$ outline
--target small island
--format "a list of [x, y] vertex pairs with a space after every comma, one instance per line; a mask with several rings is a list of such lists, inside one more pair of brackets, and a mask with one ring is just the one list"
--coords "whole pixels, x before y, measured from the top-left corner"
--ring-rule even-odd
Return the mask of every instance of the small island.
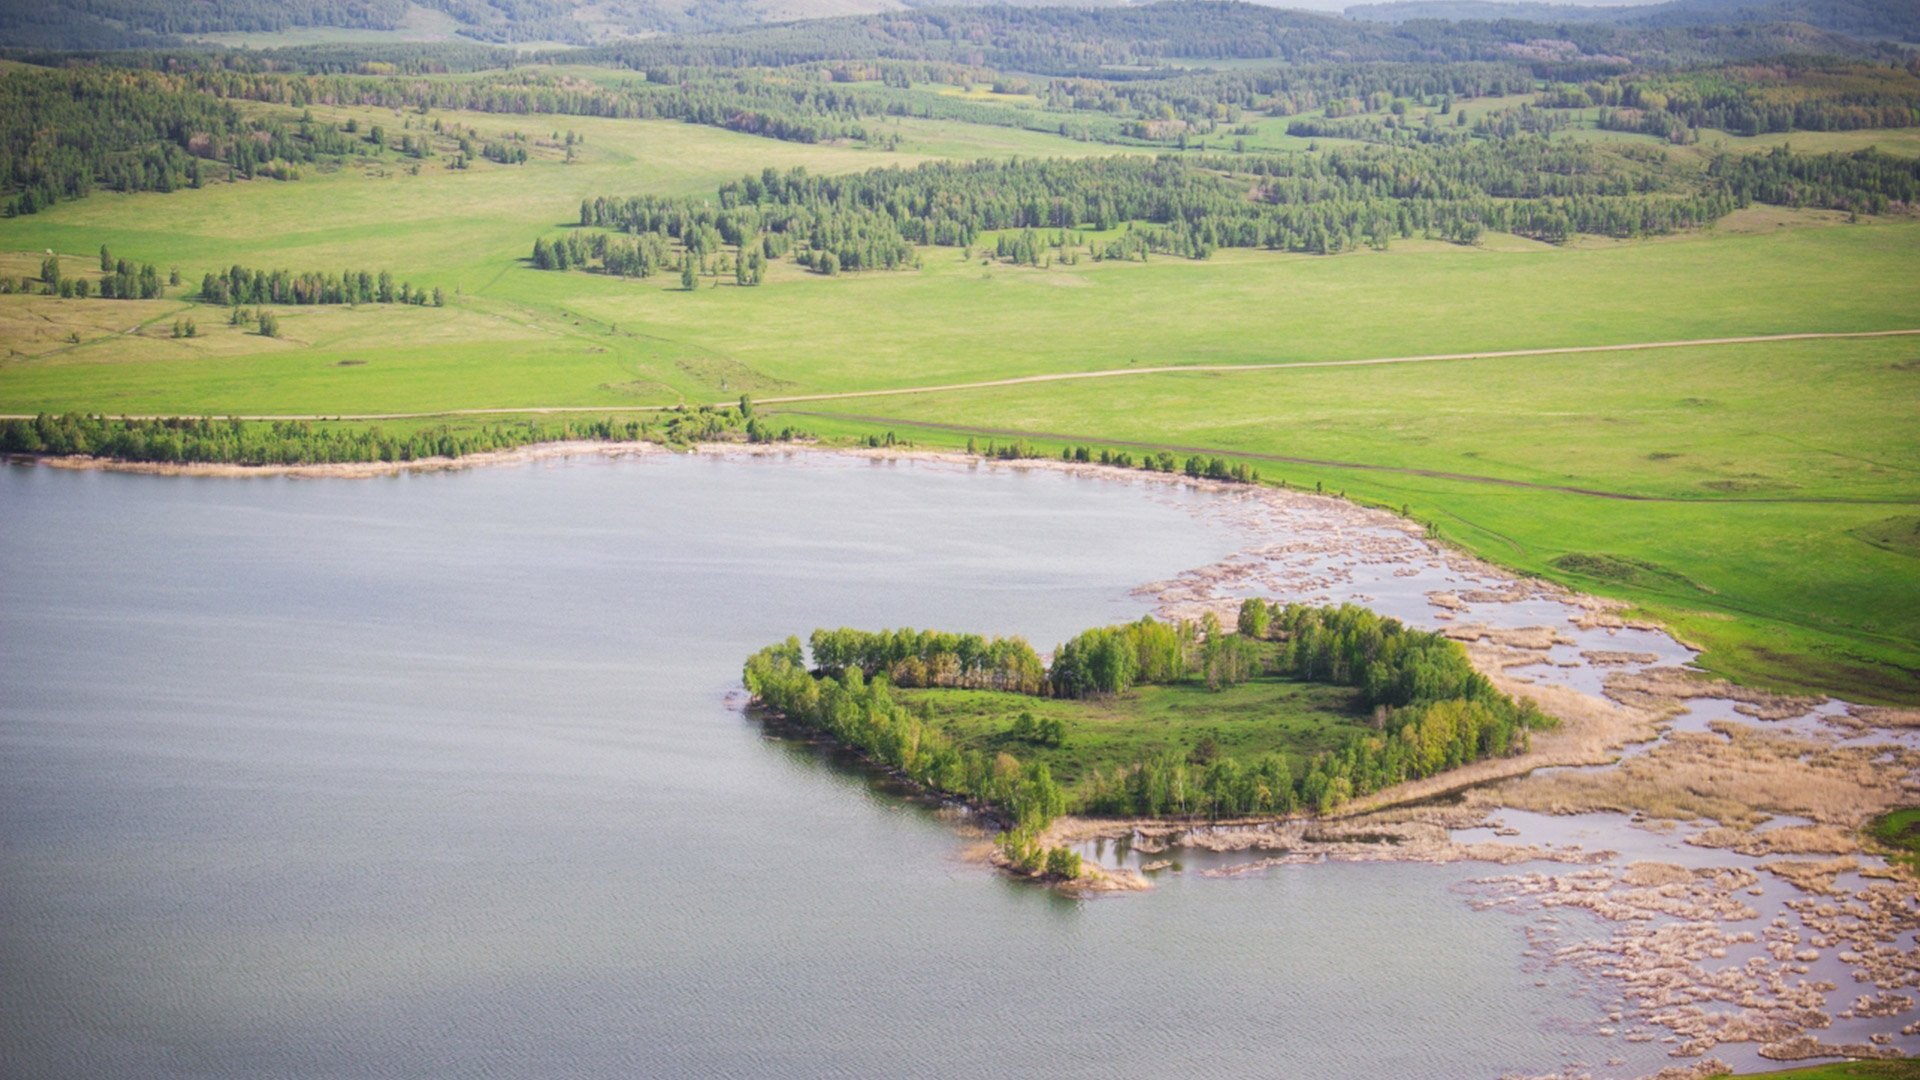
[[1247, 599], [1231, 631], [1210, 615], [1200, 623], [1137, 622], [1087, 630], [1055, 648], [1049, 666], [1025, 639], [929, 631], [815, 630], [804, 648], [797, 636], [757, 652], [745, 664], [744, 683], [765, 712], [850, 748], [930, 794], [963, 801], [997, 824], [999, 862], [1012, 872], [1060, 883], [1083, 875], [1080, 857], [1067, 847], [1045, 847], [1038, 838], [1055, 817], [1067, 813], [1195, 820], [1337, 814], [1350, 800], [1485, 758], [1524, 753], [1532, 732], [1555, 723], [1531, 702], [1504, 695], [1472, 667], [1460, 644], [1357, 606], [1311, 607]]

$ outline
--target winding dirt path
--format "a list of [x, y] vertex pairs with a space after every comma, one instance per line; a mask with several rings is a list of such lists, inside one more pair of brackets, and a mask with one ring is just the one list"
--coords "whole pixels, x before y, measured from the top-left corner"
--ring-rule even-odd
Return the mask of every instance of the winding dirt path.
[[[1232, 364], [1161, 365], [1038, 374], [988, 380], [894, 388], [777, 396], [754, 399], [760, 405], [791, 404], [950, 392], [1065, 381], [1183, 373], [1229, 373], [1339, 367], [1354, 367], [1533, 357], [1799, 341], [1920, 336], [1920, 328], [1854, 332], [1813, 332], [1630, 343], [1336, 360]], [[619, 404], [459, 408], [408, 412], [297, 414], [233, 414], [216, 410], [196, 414], [255, 421], [374, 421], [498, 415], [602, 414], [665, 411], [680, 407], [677, 403], [660, 405], [625, 405]], [[162, 419], [183, 414], [115, 414], [135, 419]], [[1389, 470], [1473, 480], [1486, 478], [1411, 470]], [[0, 419], [32, 419], [34, 414], [0, 413]], [[1332, 465], [1339, 463], [1287, 458], [1273, 460]], [[735, 404], [730, 400], [710, 403], [718, 407]], [[1551, 487], [1510, 481], [1520, 487]], [[1239, 453], [1243, 457], [1263, 456]]]

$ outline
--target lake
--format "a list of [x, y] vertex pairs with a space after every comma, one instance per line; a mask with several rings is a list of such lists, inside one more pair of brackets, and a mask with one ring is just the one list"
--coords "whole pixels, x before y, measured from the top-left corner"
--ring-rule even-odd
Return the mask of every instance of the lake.
[[1004, 877], [962, 857], [969, 842], [946, 816], [809, 747], [768, 738], [738, 707], [739, 664], [756, 647], [817, 626], [923, 626], [1025, 635], [1044, 651], [1085, 626], [1137, 617], [1149, 606], [1131, 590], [1232, 553], [1245, 539], [1202, 507], [1212, 494], [1035, 471], [802, 454], [788, 458], [657, 455], [363, 480], [169, 478], [11, 466], [0, 477], [0, 1072], [33, 1077], [662, 1076], [1483, 1076], [1587, 1067], [1630, 1074], [1667, 1064], [1663, 1046], [1629, 1046], [1590, 1033], [1610, 993], [1527, 959], [1523, 917], [1470, 909], [1462, 883], [1494, 871], [1483, 865], [1326, 864], [1228, 881], [1164, 874], [1153, 892], [1080, 902]]

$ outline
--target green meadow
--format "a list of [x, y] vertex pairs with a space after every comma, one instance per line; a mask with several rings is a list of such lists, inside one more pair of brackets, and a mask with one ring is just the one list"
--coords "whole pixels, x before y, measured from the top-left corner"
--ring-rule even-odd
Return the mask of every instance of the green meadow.
[[[129, 302], [0, 295], [0, 412], [315, 415], [589, 407], [611, 412], [681, 403], [915, 387], [1135, 366], [1266, 364], [1920, 327], [1920, 222], [1761, 208], [1739, 212], [1707, 232], [1631, 243], [1586, 239], [1561, 248], [1498, 234], [1471, 248], [1418, 240], [1332, 257], [1224, 250], [1203, 263], [1172, 259], [1016, 268], [952, 248], [924, 248], [922, 270], [822, 278], [781, 261], [757, 289], [707, 277], [690, 293], [669, 276], [635, 280], [533, 270], [526, 259], [535, 239], [573, 229], [582, 197], [649, 192], [692, 195], [769, 166], [839, 173], [937, 158], [1119, 152], [1023, 129], [893, 118], [899, 150], [781, 142], [675, 122], [434, 113], [484, 136], [519, 131], [539, 140], [528, 164], [457, 170], [390, 157], [284, 182], [252, 181], [163, 194], [101, 194], [0, 223], [0, 272], [30, 277], [50, 250], [73, 272], [94, 271], [99, 251], [180, 270], [186, 283], [231, 264], [300, 270], [377, 269], [450, 296], [447, 307], [286, 308], [280, 338], [260, 337], [173, 288], [164, 299]], [[1739, 679], [1872, 701], [1920, 702], [1920, 571], [1906, 530], [1920, 496], [1920, 337], [1730, 345], [1391, 365], [1149, 375], [777, 405], [810, 431], [841, 438], [892, 430], [923, 445], [963, 446], [970, 434], [1119, 446], [1120, 441], [1243, 455], [1269, 477], [1402, 509], [1488, 560], [1630, 601], [1707, 650], [1705, 666]], [[315, 107], [316, 117], [401, 126], [423, 121], [388, 111]], [[197, 337], [173, 338], [173, 320], [194, 317]], [[554, 135], [585, 137], [570, 163]], [[1263, 120], [1259, 142], [1285, 127]]]
[[[1357, 692], [1347, 687], [1260, 678], [1215, 692], [1196, 682], [1135, 687], [1125, 693], [1094, 699], [1043, 698], [988, 690], [928, 689], [895, 691], [899, 699], [932, 720], [960, 746], [990, 754], [1005, 751], [1025, 761], [1045, 762], [1056, 781], [1070, 788], [1095, 771], [1115, 773], [1167, 752], [1202, 762], [1218, 755], [1251, 764], [1270, 752], [1305, 758], [1342, 747], [1354, 734], [1372, 730], [1356, 710]], [[1065, 739], [1056, 747], [1018, 737], [1013, 728], [1022, 712], [1038, 721], [1059, 720]]]

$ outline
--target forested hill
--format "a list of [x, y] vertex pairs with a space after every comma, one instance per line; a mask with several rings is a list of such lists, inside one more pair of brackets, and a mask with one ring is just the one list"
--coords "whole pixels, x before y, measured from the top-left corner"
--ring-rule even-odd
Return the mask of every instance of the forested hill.
[[1115, 79], [1137, 68], [1163, 68], [1170, 62], [1271, 60], [1280, 63], [1397, 61], [1438, 62], [1539, 57], [1674, 62], [1759, 58], [1785, 54], [1898, 55], [1897, 51], [1798, 23], [1739, 26], [1546, 25], [1515, 21], [1449, 23], [1429, 21], [1392, 25], [1223, 0], [1172, 0], [1148, 5], [1113, 8], [934, 8], [899, 14], [844, 18], [617, 44], [584, 53], [578, 58], [645, 69], [681, 66], [780, 66], [841, 60], [895, 60], [947, 62], [1050, 75], [1096, 74]]
[[595, 46], [568, 58], [643, 68], [670, 66], [779, 66], [835, 60], [885, 59], [960, 63], [1042, 74], [1082, 74], [1197, 60], [1324, 62], [1509, 59], [1547, 47], [1573, 55], [1673, 61], [1749, 59], [1788, 53], [1873, 54], [1860, 38], [1913, 38], [1920, 16], [1905, 0], [1679, 0], [1617, 16], [1602, 9], [1484, 3], [1466, 0], [1367, 5], [1350, 9], [1351, 18], [1220, 0], [1183, 0], [1139, 5], [1092, 0], [1047, 4], [896, 0], [636, 0], [592, 4], [579, 0], [58, 0], [0, 0], [0, 47], [45, 49], [129, 49], [176, 46], [199, 35], [327, 28], [391, 33], [385, 45], [458, 40], [530, 47]]
[[609, 3], [586, 0], [51, 0], [0, 0], [0, 39], [11, 45], [64, 48], [142, 47], [173, 36], [232, 33], [269, 33], [307, 27], [398, 32], [443, 38], [452, 35], [491, 43], [550, 42], [580, 44], [645, 34], [698, 32], [798, 17], [822, 17], [901, 7], [897, 0], [615, 0]]
[[1797, 23], [1858, 37], [1920, 41], [1920, 6], [1906, 0], [1679, 0], [1643, 5], [1586, 5], [1524, 2], [1507, 3], [1496, 0], [1401, 0], [1355, 5], [1345, 10], [1352, 19], [1396, 23], [1414, 20], [1519, 20], [1547, 24], [1613, 24], [1658, 27]]

